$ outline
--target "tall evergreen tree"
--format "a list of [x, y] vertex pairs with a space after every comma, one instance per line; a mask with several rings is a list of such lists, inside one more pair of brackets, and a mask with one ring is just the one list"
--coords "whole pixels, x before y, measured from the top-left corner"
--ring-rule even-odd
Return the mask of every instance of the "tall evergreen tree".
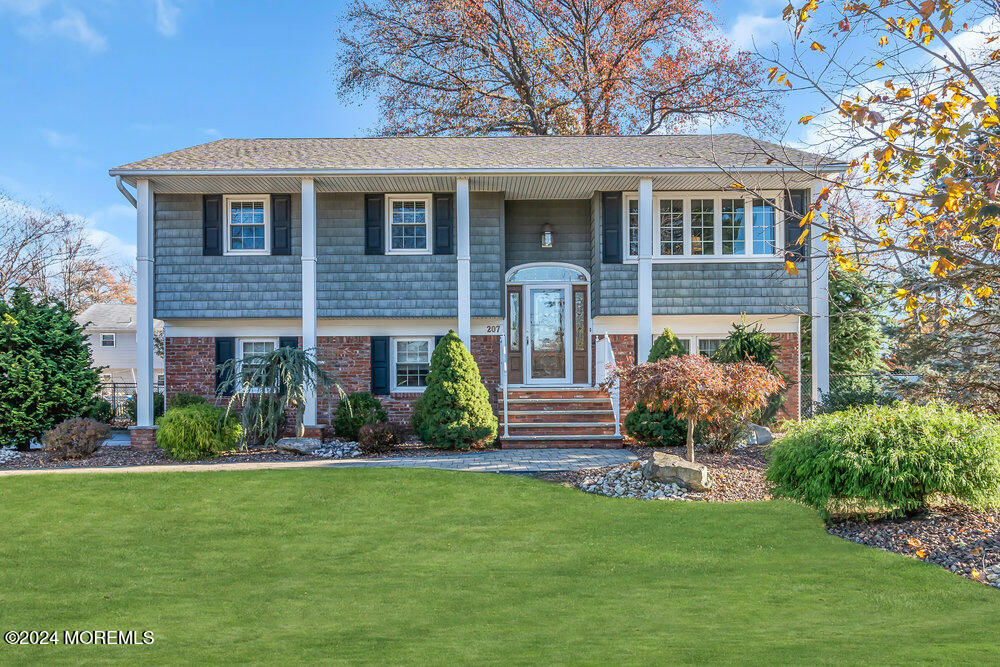
[[92, 367], [90, 348], [82, 329], [61, 302], [46, 300], [35, 302], [25, 290], [18, 287], [0, 307], [0, 392], [0, 445], [14, 445], [22, 449], [45, 431], [63, 420], [81, 415], [92, 406], [99, 381], [99, 371]]
[[497, 438], [498, 420], [492, 410], [487, 389], [482, 382], [478, 367], [472, 355], [454, 332], [450, 331], [442, 339], [433, 352], [425, 391], [416, 404], [412, 423], [421, 440], [435, 447], [466, 449], [491, 444]]
[[[887, 295], [886, 287], [882, 284], [858, 274], [831, 270], [829, 283], [830, 305], [830, 373], [835, 374], [865, 374], [886, 369], [882, 355], [885, 342], [883, 304]], [[811, 325], [809, 317], [803, 317], [801, 348], [802, 371], [805, 375], [811, 373]]]

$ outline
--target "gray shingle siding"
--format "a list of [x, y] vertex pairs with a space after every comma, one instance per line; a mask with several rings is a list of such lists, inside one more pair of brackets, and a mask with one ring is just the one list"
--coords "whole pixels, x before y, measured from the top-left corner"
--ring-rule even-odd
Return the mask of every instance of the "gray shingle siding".
[[[507, 202], [506, 215], [506, 269], [529, 262], [562, 262], [578, 265], [590, 271], [591, 253], [590, 222], [590, 200], [520, 200]], [[540, 233], [545, 222], [552, 226], [554, 240], [552, 248], [542, 248], [540, 244]]]
[[301, 317], [301, 210], [299, 197], [292, 198], [292, 254], [288, 256], [202, 256], [202, 199], [201, 195], [157, 194], [155, 198], [154, 253], [154, 318], [192, 318]]
[[788, 276], [782, 263], [702, 263], [654, 264], [652, 272], [653, 288], [653, 313], [659, 315], [694, 314], [756, 314], [808, 312], [808, 282], [804, 268], [797, 277]]
[[503, 225], [504, 201], [502, 193], [471, 193], [470, 199], [471, 313], [473, 317], [503, 317], [503, 301], [504, 270], [503, 256], [504, 244]]
[[637, 307], [638, 273], [636, 264], [602, 264], [600, 266], [600, 291], [598, 305], [595, 315], [637, 315]]
[[317, 199], [317, 294], [318, 317], [456, 317], [457, 273], [454, 255], [364, 255], [363, 194], [318, 194]]

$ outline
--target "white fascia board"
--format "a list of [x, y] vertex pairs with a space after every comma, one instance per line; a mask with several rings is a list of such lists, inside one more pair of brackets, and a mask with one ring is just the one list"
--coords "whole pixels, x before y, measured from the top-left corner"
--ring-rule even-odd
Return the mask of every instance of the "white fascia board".
[[[301, 335], [301, 318], [198, 319], [176, 318], [167, 321], [165, 327], [165, 337], [203, 337], [232, 336], [236, 337]], [[457, 318], [359, 318], [355, 319], [319, 318], [317, 322], [317, 333], [318, 337], [337, 336], [374, 336], [378, 335], [401, 336], [441, 335], [457, 328]], [[472, 335], [500, 335], [502, 318], [474, 318], [472, 320]]]
[[629, 174], [640, 175], [686, 173], [727, 173], [735, 171], [742, 173], [809, 173], [813, 169], [826, 171], [846, 169], [849, 165], [845, 163], [828, 164], [797, 167], [787, 166], [743, 167], [735, 166], [722, 168], [712, 165], [685, 167], [562, 167], [540, 168], [390, 168], [308, 169], [300, 168], [223, 170], [201, 169], [164, 169], [132, 170], [110, 169], [108, 175], [138, 178], [147, 178], [157, 176], [286, 176], [307, 177], [314, 176], [417, 175], [452, 175], [461, 176], [490, 175], [523, 175], [580, 174]]
[[[652, 336], [658, 336], [667, 326], [676, 334], [685, 336], [700, 335], [726, 336], [732, 329], [732, 325], [744, 321], [750, 324], [759, 323], [766, 333], [797, 333], [799, 329], [799, 316], [792, 314], [766, 314], [758, 315], [653, 315]], [[638, 333], [638, 321], [636, 316], [597, 316], [592, 319], [592, 330], [595, 335], [601, 336], [605, 333], [630, 335]]]

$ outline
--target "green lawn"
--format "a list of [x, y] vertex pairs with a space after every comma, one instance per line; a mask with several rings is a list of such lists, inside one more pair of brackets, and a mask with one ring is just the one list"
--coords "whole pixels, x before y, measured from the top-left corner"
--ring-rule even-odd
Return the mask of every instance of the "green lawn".
[[156, 644], [144, 647], [12, 647], [0, 644], [0, 661], [191, 661], [510, 662], [661, 663], [723, 661], [836, 663], [987, 662], [996, 659], [1000, 593], [923, 563], [829, 537], [814, 511], [784, 502], [721, 505], [607, 499], [526, 478], [425, 470], [310, 470], [0, 477], [0, 629], [152, 629]]

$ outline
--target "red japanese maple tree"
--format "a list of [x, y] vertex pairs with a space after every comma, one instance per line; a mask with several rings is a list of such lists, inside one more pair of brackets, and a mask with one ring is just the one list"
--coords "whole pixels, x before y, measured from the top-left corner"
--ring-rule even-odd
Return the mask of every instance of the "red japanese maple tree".
[[697, 423], [703, 421], [711, 422], [727, 419], [748, 419], [752, 413], [767, 404], [768, 397], [785, 386], [784, 380], [761, 365], [747, 361], [729, 364], [715, 364], [703, 355], [684, 355], [615, 370], [625, 396], [653, 411], [671, 411], [687, 423], [687, 459], [694, 462], [694, 430]]
[[647, 134], [675, 130], [710, 116], [727, 122], [737, 120], [760, 124], [775, 116], [773, 94], [763, 87], [763, 69], [749, 53], [735, 51], [716, 32], [713, 19], [701, 0], [353, 0], [342, 24], [337, 72], [340, 97], [351, 100], [379, 97], [381, 116], [379, 133], [394, 136], [462, 135]]

